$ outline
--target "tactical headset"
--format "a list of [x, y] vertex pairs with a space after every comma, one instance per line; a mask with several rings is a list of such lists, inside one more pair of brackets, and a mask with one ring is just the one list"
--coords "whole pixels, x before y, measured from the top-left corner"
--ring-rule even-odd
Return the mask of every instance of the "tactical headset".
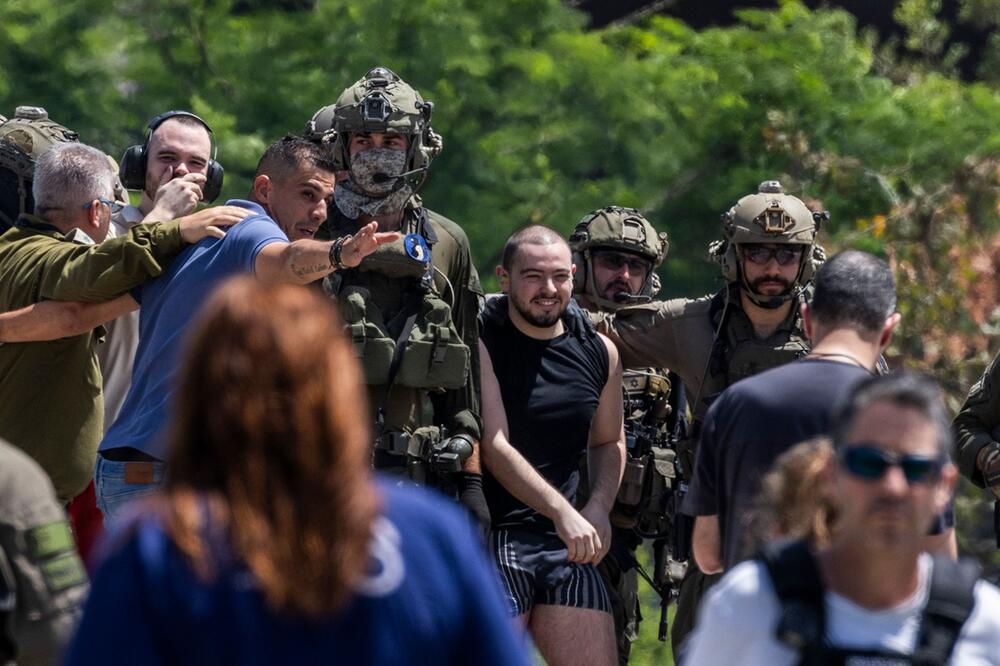
[[119, 176], [125, 188], [132, 190], [144, 190], [148, 160], [148, 146], [152, 133], [167, 120], [178, 117], [187, 117], [195, 120], [205, 127], [213, 140], [213, 153], [206, 166], [206, 181], [202, 188], [204, 202], [211, 203], [219, 196], [223, 183], [225, 169], [216, 161], [217, 153], [217, 146], [214, 141], [214, 133], [205, 120], [190, 111], [172, 110], [156, 116], [148, 122], [144, 144], [134, 145], [126, 149], [120, 161]]

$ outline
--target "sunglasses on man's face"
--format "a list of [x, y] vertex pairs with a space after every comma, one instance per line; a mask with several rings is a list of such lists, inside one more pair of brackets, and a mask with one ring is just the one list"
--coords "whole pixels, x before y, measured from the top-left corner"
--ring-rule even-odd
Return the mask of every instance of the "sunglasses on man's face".
[[593, 252], [593, 258], [609, 270], [619, 271], [627, 265], [630, 274], [645, 274], [651, 269], [651, 263], [646, 260], [639, 257], [619, 252]]
[[945, 462], [939, 457], [916, 455], [894, 455], [874, 446], [861, 444], [849, 446], [840, 450], [839, 458], [843, 466], [854, 476], [872, 481], [881, 479], [892, 466], [899, 466], [909, 484], [930, 482], [938, 477]]
[[780, 266], [787, 266], [798, 262], [801, 255], [801, 248], [797, 248], [781, 247], [775, 248], [758, 245], [742, 246], [742, 253], [744, 258], [758, 265], [766, 265], [773, 257]]

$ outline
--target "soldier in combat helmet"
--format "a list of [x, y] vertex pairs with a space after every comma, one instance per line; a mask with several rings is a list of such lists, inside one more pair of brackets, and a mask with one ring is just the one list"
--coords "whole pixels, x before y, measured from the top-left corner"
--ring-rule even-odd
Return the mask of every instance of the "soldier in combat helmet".
[[[676, 480], [674, 444], [683, 409], [683, 392], [676, 378], [661, 368], [627, 370], [622, 378], [625, 410], [626, 464], [622, 481], [611, 516], [612, 532], [611, 548], [598, 567], [609, 594], [614, 621], [619, 660], [623, 665], [628, 662], [632, 642], [636, 639], [640, 619], [638, 593], [639, 569], [635, 554], [644, 537], [657, 538], [654, 588], [664, 596], [663, 609], [670, 598], [671, 583], [679, 583], [684, 568], [671, 567], [667, 536], [672, 527], [665, 518]], [[649, 303], [658, 291], [659, 285], [655, 270], [665, 258], [669, 246], [666, 232], [658, 233], [640, 212], [632, 208], [610, 206], [590, 212], [580, 220], [569, 240], [575, 265], [574, 294], [581, 307], [591, 312], [615, 312], [627, 304]], [[581, 489], [577, 501], [586, 503], [588, 474], [581, 474]], [[670, 580], [671, 571], [677, 579]]]
[[[812, 212], [799, 198], [786, 194], [778, 181], [764, 181], [756, 193], [742, 197], [722, 217], [724, 238], [710, 245], [710, 257], [720, 265], [727, 285], [715, 295], [698, 299], [681, 299], [627, 306], [598, 322], [598, 330], [607, 333], [619, 348], [626, 368], [657, 367], [671, 369], [681, 378], [694, 418], [688, 439], [678, 444], [683, 480], [689, 479], [698, 429], [708, 406], [726, 387], [739, 380], [806, 355], [810, 351], [799, 314], [804, 289], [825, 255], [815, 241], [819, 225], [829, 217], [826, 212]], [[681, 585], [671, 639], [675, 652], [694, 625], [694, 611], [710, 579], [691, 565]], [[684, 560], [682, 552], [673, 555]]]
[[377, 66], [342, 93], [335, 103], [318, 110], [307, 126], [307, 135], [330, 145], [335, 166], [347, 174], [335, 185], [335, 206], [316, 233], [317, 239], [339, 238], [376, 219], [380, 229], [403, 232], [403, 240], [379, 249], [355, 268], [324, 281], [324, 290], [339, 302], [346, 326], [361, 359], [375, 428], [374, 468], [398, 473], [456, 496], [487, 527], [489, 514], [482, 491], [478, 446], [481, 435], [477, 318], [482, 292], [464, 231], [454, 222], [424, 207], [417, 193], [426, 178], [430, 161], [442, 151], [442, 139], [430, 127], [433, 104], [389, 69]]

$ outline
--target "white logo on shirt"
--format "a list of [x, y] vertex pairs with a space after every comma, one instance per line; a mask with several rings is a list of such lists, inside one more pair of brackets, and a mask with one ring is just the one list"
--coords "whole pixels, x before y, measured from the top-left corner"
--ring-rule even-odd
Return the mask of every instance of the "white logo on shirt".
[[405, 575], [405, 565], [399, 547], [401, 536], [397, 528], [387, 518], [381, 517], [376, 519], [373, 525], [372, 540], [369, 547], [371, 560], [368, 570], [363, 578], [356, 583], [355, 588], [358, 593], [370, 597], [384, 597], [394, 592], [400, 585]]

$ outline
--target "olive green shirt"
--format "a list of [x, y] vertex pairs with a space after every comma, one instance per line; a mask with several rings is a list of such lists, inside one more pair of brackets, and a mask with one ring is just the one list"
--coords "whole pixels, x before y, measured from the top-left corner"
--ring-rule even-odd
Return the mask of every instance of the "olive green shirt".
[[971, 387], [966, 400], [953, 422], [958, 453], [958, 465], [961, 473], [981, 488], [985, 487], [985, 481], [981, 471], [977, 465], [977, 458], [982, 448], [997, 440], [993, 433], [1000, 422], [1000, 355], [989, 364], [980, 380]]
[[[31, 455], [50, 476], [61, 501], [67, 502], [84, 490], [93, 473], [103, 420], [102, 380], [94, 349], [104, 329], [52, 341], [0, 345], [0, 436]], [[160, 274], [166, 263], [184, 247], [177, 222], [136, 226], [128, 234], [97, 245], [68, 241], [61, 232], [38, 217], [24, 215], [17, 226], [0, 236], [0, 311], [11, 311], [46, 299], [103, 303]]]
[[76, 626], [87, 591], [86, 575], [75, 548], [64, 511], [57, 499], [50, 480], [35, 462], [21, 451], [0, 440], [0, 609], [12, 606], [12, 610], [0, 611], [0, 631], [18, 652], [16, 661], [20, 666], [57, 663]]

